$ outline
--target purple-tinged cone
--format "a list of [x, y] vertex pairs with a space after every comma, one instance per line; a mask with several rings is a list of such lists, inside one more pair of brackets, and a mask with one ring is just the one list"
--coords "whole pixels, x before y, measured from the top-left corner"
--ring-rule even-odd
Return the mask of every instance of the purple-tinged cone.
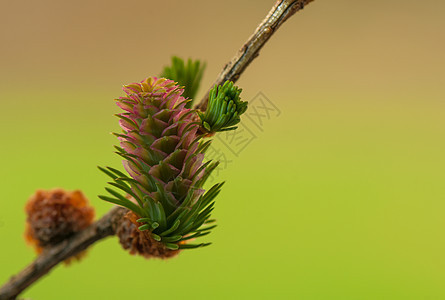
[[[190, 189], [193, 180], [197, 181], [204, 175], [203, 168], [197, 172], [203, 161], [204, 154], [198, 153], [197, 132], [199, 125], [194, 111], [185, 108], [187, 100], [181, 96], [183, 91], [170, 80], [151, 77], [138, 84], [127, 85], [123, 89], [129, 96], [119, 98], [117, 103], [126, 113], [117, 114], [121, 118], [120, 124], [125, 133], [124, 135], [119, 135], [120, 144], [126, 156], [134, 159], [124, 161], [124, 167], [131, 177], [139, 182], [141, 191], [145, 194], [156, 198], [159, 191], [155, 183], [159, 183], [165, 187], [165, 191], [171, 198], [174, 204], [178, 204], [187, 195], [183, 192]], [[198, 190], [194, 193], [198, 196], [204, 191]]]
[[218, 163], [209, 162], [203, 163], [205, 149], [209, 147], [211, 141], [201, 142], [205, 134], [201, 127], [202, 123], [196, 111], [185, 107], [188, 100], [181, 96], [184, 91], [176, 85], [174, 81], [163, 78], [150, 77], [140, 83], [126, 85], [123, 89], [128, 96], [117, 99], [117, 105], [126, 112], [117, 115], [120, 119], [120, 125], [123, 130], [123, 134], [116, 134], [121, 142], [117, 153], [124, 158], [124, 166], [130, 177], [112, 168], [100, 169], [114, 179], [110, 184], [131, 196], [135, 201], [131, 201], [113, 189], [106, 189], [114, 197], [99, 196], [103, 199], [128, 208], [138, 217], [139, 230], [143, 231], [148, 230], [152, 239], [159, 242], [168, 249], [173, 250], [203, 246], [208, 244], [189, 245], [185, 241], [208, 234], [214, 226], [204, 228], [200, 226], [210, 222], [210, 214], [213, 209], [214, 199], [219, 192], [222, 184], [217, 184], [205, 193], [202, 187], [205, 181]]

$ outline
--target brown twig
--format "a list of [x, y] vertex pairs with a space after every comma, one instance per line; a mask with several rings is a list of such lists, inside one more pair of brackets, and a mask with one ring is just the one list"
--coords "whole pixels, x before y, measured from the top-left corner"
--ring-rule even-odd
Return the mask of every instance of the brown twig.
[[[263, 21], [259, 25], [254, 32], [229, 63], [226, 64], [218, 76], [212, 87], [223, 84], [227, 80], [236, 81], [251, 62], [258, 56], [261, 49], [273, 34], [286, 20], [314, 0], [279, 0], [274, 6]], [[210, 89], [199, 103], [194, 107], [205, 111], [206, 108]]]
[[115, 234], [115, 229], [118, 221], [126, 214], [127, 210], [121, 207], [113, 207], [107, 214], [90, 226], [76, 235], [45, 251], [33, 262], [18, 274], [10, 279], [0, 290], [0, 300], [14, 299], [25, 289], [44, 275], [48, 273], [53, 267], [70, 257], [75, 255], [84, 250], [94, 243], [104, 238]]
[[[115, 233], [116, 224], [125, 214], [127, 210], [120, 207], [115, 207], [99, 220], [83, 231], [61, 243], [45, 251], [32, 263], [18, 274], [10, 279], [0, 290], [0, 300], [15, 299], [24, 290], [40, 278], [49, 272], [53, 267], [84, 250], [96, 242]], [[260, 50], [273, 34], [286, 20], [313, 0], [279, 0], [274, 6], [252, 35], [233, 58], [224, 68], [218, 76], [214, 84], [221, 84], [227, 80], [236, 81], [252, 60], [258, 56]], [[208, 96], [208, 91], [206, 95], [196, 107], [204, 110], [207, 104]]]

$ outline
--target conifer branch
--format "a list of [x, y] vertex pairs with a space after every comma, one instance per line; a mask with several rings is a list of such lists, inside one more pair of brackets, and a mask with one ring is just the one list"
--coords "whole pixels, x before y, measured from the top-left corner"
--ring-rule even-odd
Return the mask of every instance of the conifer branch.
[[[258, 56], [261, 49], [271, 37], [286, 20], [298, 11], [303, 9], [308, 4], [314, 0], [278, 0], [266, 17], [258, 26], [254, 32], [236, 54], [231, 61], [226, 64], [218, 76], [212, 87], [224, 84], [228, 80], [236, 82], [242, 73], [253, 60]], [[201, 101], [196, 107], [204, 111], [206, 108], [210, 92], [210, 88]]]
[[102, 239], [115, 234], [115, 229], [119, 220], [125, 215], [128, 210], [121, 207], [114, 207], [100, 219], [84, 230], [55, 246], [45, 251], [40, 255], [29, 265], [18, 274], [12, 277], [0, 290], [0, 300], [15, 299], [24, 290], [50, 271], [54, 267], [65, 260], [88, 248], [89, 246]]
[[[14, 299], [28, 287], [50, 271], [54, 267], [60, 263], [86, 249], [93, 244], [102, 239], [115, 234], [117, 221], [124, 216], [128, 210], [121, 207], [114, 207], [104, 216], [89, 227], [81, 232], [53, 247], [47, 250], [37, 257], [35, 261], [9, 280], [0, 290], [0, 300]], [[259, 55], [260, 50], [274, 33], [286, 20], [314, 0], [279, 0], [260, 24], [252, 35], [233, 58], [223, 69], [218, 76], [212, 88], [216, 85], [221, 85], [228, 80], [235, 82], [251, 62], [255, 58]], [[205, 110], [207, 103], [210, 90], [196, 107]]]

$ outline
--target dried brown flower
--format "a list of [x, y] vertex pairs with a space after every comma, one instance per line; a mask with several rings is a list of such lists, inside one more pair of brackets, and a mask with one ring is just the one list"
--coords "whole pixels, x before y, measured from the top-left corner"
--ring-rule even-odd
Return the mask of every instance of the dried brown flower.
[[69, 192], [62, 189], [48, 190], [50, 191], [38, 190], [28, 201], [25, 208], [27, 216], [25, 236], [26, 241], [35, 248], [36, 252], [40, 253], [47, 247], [57, 244], [92, 224], [94, 217], [94, 208], [89, 205], [88, 201], [81, 191], [77, 191]]
[[172, 250], [165, 247], [164, 243], [154, 240], [148, 230], [141, 231], [137, 228], [144, 224], [135, 221], [140, 218], [130, 211], [120, 222], [117, 228], [116, 233], [123, 248], [129, 251], [132, 255], [138, 254], [147, 258], [160, 258], [164, 259], [176, 256], [181, 250]]

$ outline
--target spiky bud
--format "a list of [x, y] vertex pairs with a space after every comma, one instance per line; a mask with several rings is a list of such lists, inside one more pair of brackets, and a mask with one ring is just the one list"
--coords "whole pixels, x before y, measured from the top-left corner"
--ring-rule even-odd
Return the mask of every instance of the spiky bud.
[[[143, 234], [154, 243], [162, 243], [162, 247], [172, 250], [205, 246], [209, 243], [185, 244], [188, 240], [208, 234], [214, 226], [202, 228], [204, 224], [211, 222], [210, 217], [214, 204], [214, 199], [219, 192], [222, 184], [216, 184], [204, 194], [203, 185], [218, 163], [210, 161], [204, 163], [204, 153], [211, 141], [200, 141], [204, 136], [201, 129], [201, 123], [196, 111], [186, 108], [188, 100], [182, 96], [183, 91], [174, 81], [163, 78], [150, 77], [141, 82], [124, 86], [123, 90], [128, 95], [117, 99], [117, 105], [126, 112], [118, 114], [123, 133], [116, 134], [121, 142], [117, 153], [124, 158], [124, 166], [129, 176], [113, 168], [99, 168], [114, 180], [110, 184], [128, 194], [134, 201], [130, 200], [119, 192], [110, 188], [105, 188], [112, 196], [98, 196], [102, 199], [129, 208], [137, 217], [138, 230], [147, 232]], [[152, 257], [157, 253], [150, 253]]]
[[232, 130], [236, 129], [235, 125], [240, 122], [240, 117], [247, 109], [247, 102], [241, 101], [240, 94], [242, 90], [236, 86], [231, 81], [227, 81], [221, 86], [216, 86], [210, 90], [207, 107], [205, 113], [200, 112], [199, 116], [202, 122], [202, 126], [209, 132], [216, 132]]
[[57, 244], [89, 226], [93, 222], [94, 216], [94, 208], [89, 205], [88, 201], [81, 191], [77, 191], [69, 192], [62, 189], [48, 190], [50, 191], [38, 190], [28, 201], [25, 208], [27, 216], [27, 223], [25, 237], [28, 243], [34, 247], [37, 253], [41, 252], [46, 248]]
[[193, 61], [192, 59], [188, 59], [186, 64], [183, 59], [173, 56], [171, 60], [171, 65], [164, 68], [163, 72], [161, 73], [161, 77], [168, 78], [175, 81], [180, 85], [184, 87], [184, 92], [182, 95], [183, 97], [192, 100], [186, 104], [186, 108], [191, 108], [193, 104], [193, 99], [194, 99], [199, 88], [200, 83], [205, 69], [205, 63], [202, 63], [198, 60]]

